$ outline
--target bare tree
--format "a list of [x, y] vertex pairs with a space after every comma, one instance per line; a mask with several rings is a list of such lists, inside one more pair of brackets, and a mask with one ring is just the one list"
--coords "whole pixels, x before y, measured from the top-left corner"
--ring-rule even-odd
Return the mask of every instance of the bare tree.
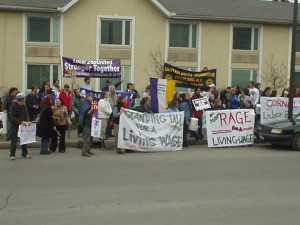
[[282, 63], [279, 65], [275, 62], [274, 57], [274, 55], [270, 55], [268, 60], [265, 65], [265, 69], [262, 74], [262, 80], [266, 86], [270, 86], [271, 88], [276, 90], [278, 89], [285, 88], [287, 85], [288, 76], [286, 64]]
[[[150, 72], [146, 69], [143, 70], [148, 74], [149, 77], [154, 77], [161, 78], [163, 73], [165, 60], [164, 61], [164, 56], [159, 46], [154, 51], [150, 51], [149, 55], [149, 59], [150, 67], [151, 67]], [[175, 60], [167, 60], [168, 63], [175, 62]], [[150, 75], [153, 74], [155, 75]]]

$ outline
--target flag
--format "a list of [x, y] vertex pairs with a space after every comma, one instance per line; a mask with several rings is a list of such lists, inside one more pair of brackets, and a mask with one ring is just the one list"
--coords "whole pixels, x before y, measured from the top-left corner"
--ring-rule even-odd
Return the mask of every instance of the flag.
[[163, 112], [167, 109], [168, 101], [172, 100], [174, 91], [175, 89], [175, 85], [176, 81], [172, 80], [163, 79], [155, 78], [150, 78], [150, 86], [151, 98], [151, 102], [152, 112], [156, 113]]

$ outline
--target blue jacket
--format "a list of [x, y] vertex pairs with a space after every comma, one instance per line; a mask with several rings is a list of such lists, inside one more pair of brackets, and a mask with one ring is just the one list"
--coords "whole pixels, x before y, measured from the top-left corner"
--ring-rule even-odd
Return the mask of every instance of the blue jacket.
[[184, 113], [184, 120], [185, 122], [189, 122], [191, 118], [191, 110], [187, 102], [182, 102], [180, 106], [180, 111], [183, 111]]

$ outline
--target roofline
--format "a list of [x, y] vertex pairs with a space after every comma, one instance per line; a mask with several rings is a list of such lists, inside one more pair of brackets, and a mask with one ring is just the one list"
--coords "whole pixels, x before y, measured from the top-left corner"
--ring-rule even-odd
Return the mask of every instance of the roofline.
[[63, 7], [54, 8], [50, 8], [32, 7], [20, 6], [16, 6], [0, 5], [0, 10], [20, 11], [40, 12], [55, 13], [63, 13], [70, 9], [70, 8], [78, 2], [80, 1], [78, 0], [73, 0], [71, 1]]
[[270, 20], [255, 18], [241, 18], [235, 17], [237, 18], [231, 17], [225, 17], [205, 16], [195, 16], [181, 15], [177, 15], [175, 16], [171, 16], [170, 19], [192, 20], [196, 20], [217, 21], [222, 21], [226, 22], [230, 21], [235, 22], [239, 22], [258, 23], [273, 24], [288, 25], [292, 25], [292, 21], [286, 20]]
[[167, 16], [168, 17], [175, 16], [176, 14], [177, 13], [173, 13], [168, 10], [157, 0], [151, 0], [152, 4], [154, 4], [159, 10], [163, 12], [163, 14]]
[[64, 13], [65, 12], [78, 2], [80, 1], [78, 0], [73, 0], [70, 2], [62, 8], [62, 13]]
[[16, 6], [10, 6], [4, 5], [0, 5], [0, 9], [3, 10], [20, 11], [29, 11], [40, 12], [59, 13], [57, 12], [61, 13], [62, 11], [62, 9], [60, 8], [46, 8], [32, 7]]

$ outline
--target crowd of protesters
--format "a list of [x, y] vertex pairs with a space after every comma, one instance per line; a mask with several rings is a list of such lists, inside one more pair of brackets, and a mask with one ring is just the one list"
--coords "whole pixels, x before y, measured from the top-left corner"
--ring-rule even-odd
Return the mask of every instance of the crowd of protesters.
[[[91, 130], [91, 124], [94, 110], [92, 105], [93, 97], [92, 93], [81, 96], [80, 87], [89, 90], [94, 90], [90, 83], [90, 78], [85, 78], [83, 84], [72, 93], [68, 84], [65, 84], [63, 88], [60, 87], [59, 80], [54, 80], [52, 88], [49, 82], [45, 81], [40, 89], [34, 84], [31, 88], [31, 92], [26, 96], [15, 87], [10, 88], [8, 95], [3, 99], [2, 106], [2, 111], [7, 112], [8, 116], [7, 126], [8, 130], [6, 140], [11, 140], [10, 153], [10, 159], [14, 161], [18, 137], [17, 136], [19, 125], [29, 126], [34, 120], [37, 124], [37, 136], [41, 137], [41, 144], [40, 155], [49, 155], [57, 150], [61, 153], [66, 152], [65, 135], [67, 130], [72, 124], [70, 117], [72, 113], [78, 125], [77, 130], [78, 136], [82, 136], [83, 141], [82, 150], [82, 156], [86, 157], [90, 157], [95, 154], [91, 150], [92, 143]], [[204, 110], [196, 110], [192, 101], [204, 97], [208, 99], [210, 106], [209, 110], [243, 109], [252, 108], [258, 104], [261, 97], [277, 97], [277, 91], [267, 87], [262, 91], [260, 88], [261, 84], [250, 81], [247, 87], [240, 89], [240, 86], [228, 87], [219, 93], [213, 83], [206, 88], [196, 87], [193, 93], [189, 92], [183, 93], [175, 92], [172, 100], [170, 100], [166, 113], [184, 111], [183, 139], [183, 147], [188, 147], [187, 135], [189, 134], [197, 140], [203, 139], [202, 126], [202, 119]], [[128, 83], [126, 87], [126, 92], [133, 92], [133, 95], [128, 104], [124, 95], [117, 96], [115, 88], [121, 85], [123, 81], [113, 84], [108, 79], [105, 85], [101, 90], [101, 96], [98, 102], [98, 117], [101, 121], [101, 142], [113, 136], [117, 146], [118, 140], [118, 132], [120, 117], [126, 108], [132, 109], [144, 113], [152, 113], [151, 108], [151, 102], [150, 85], [146, 86], [145, 91], [141, 96], [136, 89], [134, 83]], [[192, 118], [198, 118], [198, 130], [189, 131], [189, 126]], [[28, 154], [26, 145], [21, 145], [23, 158], [31, 158]], [[281, 97], [290, 97], [291, 91], [286, 87], [282, 92]], [[300, 97], [300, 89], [296, 88], [292, 93], [293, 97]], [[122, 154], [124, 150], [117, 148], [117, 154]], [[125, 149], [125, 152], [134, 152], [129, 149]], [[140, 99], [139, 104], [136, 104], [136, 99]]]

